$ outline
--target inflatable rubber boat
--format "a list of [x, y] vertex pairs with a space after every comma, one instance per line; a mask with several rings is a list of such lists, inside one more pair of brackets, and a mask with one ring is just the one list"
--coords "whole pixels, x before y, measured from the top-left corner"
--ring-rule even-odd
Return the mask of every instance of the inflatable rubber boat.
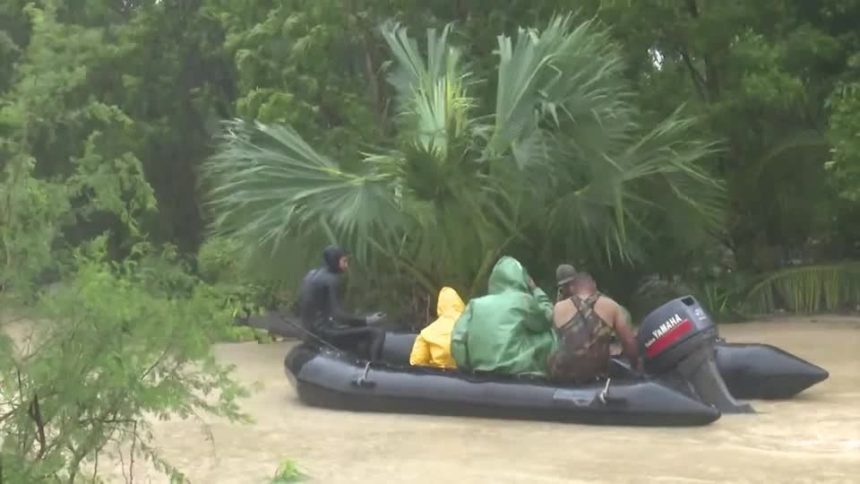
[[[708, 332], [714, 337], [714, 358], [717, 369], [731, 395], [738, 399], [787, 399], [828, 378], [828, 372], [820, 367], [772, 345], [756, 343], [730, 343], [719, 337], [717, 326], [713, 326]], [[285, 337], [301, 338], [300, 324], [287, 314], [272, 312], [261, 316], [253, 316], [242, 323]], [[386, 337], [383, 353], [386, 362], [397, 367], [408, 366], [409, 356], [416, 334], [389, 332]], [[652, 312], [646, 320], [657, 318], [663, 307], [676, 305], [677, 299]], [[615, 358], [612, 368], [620, 368], [626, 365], [623, 360]], [[693, 311], [704, 311], [699, 306]]]
[[694, 298], [690, 296], [668, 302], [650, 314], [642, 323], [637, 338], [644, 357], [645, 374], [636, 373], [618, 359], [612, 361], [609, 377], [586, 385], [556, 385], [542, 378], [525, 377], [414, 367], [408, 366], [408, 356], [414, 334], [388, 334], [382, 361], [370, 363], [338, 350], [306, 343], [293, 348], [285, 358], [285, 373], [296, 388], [299, 399], [309, 405], [350, 410], [532, 419], [599, 424], [680, 426], [703, 425], [715, 421], [724, 413], [753, 413], [752, 406], [733, 399], [720, 375], [715, 359], [716, 327]]
[[[717, 337], [714, 347], [714, 355], [717, 369], [730, 393], [735, 399], [787, 399], [828, 378], [829, 373], [822, 368], [772, 345], [755, 343], [729, 343]], [[387, 332], [384, 348], [385, 359], [400, 365], [408, 365], [410, 353], [417, 333]], [[613, 366], [628, 366], [623, 358], [613, 357]]]
[[302, 402], [309, 405], [343, 410], [517, 419], [526, 419], [597, 424], [682, 426], [705, 425], [718, 419], [721, 414], [718, 409], [656, 380], [637, 376], [618, 366], [614, 367], [610, 377], [604, 381], [582, 386], [556, 386], [538, 378], [467, 374], [455, 371], [394, 365], [387, 362], [368, 364], [332, 350], [316, 348], [303, 344], [290, 351], [285, 360], [286, 371]]

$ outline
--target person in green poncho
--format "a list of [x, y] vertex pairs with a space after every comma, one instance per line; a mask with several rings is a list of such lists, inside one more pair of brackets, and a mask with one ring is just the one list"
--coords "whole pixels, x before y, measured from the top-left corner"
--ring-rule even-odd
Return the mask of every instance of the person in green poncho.
[[553, 304], [545, 293], [536, 286], [521, 263], [512, 257], [504, 256], [496, 264], [489, 277], [488, 295], [471, 300], [455, 324], [451, 339], [451, 351], [459, 369], [470, 371], [489, 371], [514, 374], [546, 375], [548, 356], [556, 349], [556, 338], [552, 329]]

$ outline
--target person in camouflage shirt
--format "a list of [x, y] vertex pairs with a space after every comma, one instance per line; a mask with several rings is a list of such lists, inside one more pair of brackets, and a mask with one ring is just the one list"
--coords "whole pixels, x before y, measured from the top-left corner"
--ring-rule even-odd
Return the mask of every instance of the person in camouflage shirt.
[[558, 339], [558, 348], [550, 355], [548, 363], [549, 375], [552, 380], [563, 383], [585, 383], [607, 375], [610, 356], [610, 342], [613, 334], [617, 335], [622, 345], [624, 353], [635, 369], [641, 369], [634, 333], [630, 326], [629, 315], [616, 301], [600, 293], [593, 278], [586, 272], [577, 272], [573, 266], [563, 264], [558, 267], [556, 274], [560, 297], [553, 310], [553, 327]]

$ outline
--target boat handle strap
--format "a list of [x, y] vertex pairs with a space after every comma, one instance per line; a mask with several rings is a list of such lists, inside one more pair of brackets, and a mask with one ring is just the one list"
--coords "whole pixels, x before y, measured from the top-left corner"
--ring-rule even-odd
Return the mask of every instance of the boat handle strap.
[[374, 387], [376, 383], [367, 379], [370, 368], [372, 362], [368, 361], [365, 366], [364, 370], [361, 376], [352, 382], [354, 385], [365, 388]]
[[627, 399], [623, 397], [615, 397], [609, 394], [609, 389], [611, 382], [611, 378], [607, 378], [606, 383], [602, 391], [598, 394], [597, 398], [603, 405], [616, 404], [623, 404], [627, 403]]
[[601, 403], [606, 404], [607, 402], [606, 398], [609, 388], [611, 381], [611, 376], [609, 379], [608, 377], [605, 385], [603, 389], [599, 394], [598, 397], [601, 402]]

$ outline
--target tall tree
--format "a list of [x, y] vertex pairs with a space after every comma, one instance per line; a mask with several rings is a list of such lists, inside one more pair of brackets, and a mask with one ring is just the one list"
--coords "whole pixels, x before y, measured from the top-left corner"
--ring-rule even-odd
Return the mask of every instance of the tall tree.
[[[853, 287], [854, 272], [849, 264], [841, 271], [831, 263], [858, 256], [857, 233], [849, 222], [859, 212], [838, 198], [824, 166], [832, 158], [833, 173], [844, 193], [851, 188], [849, 169], [838, 148], [833, 158], [830, 154], [831, 141], [850, 139], [841, 134], [851, 130], [844, 115], [850, 108], [851, 58], [857, 50], [857, 34], [850, 19], [857, 19], [859, 2], [837, 0], [813, 3], [791, 0], [771, 2], [714, 2], [687, 0], [680, 2], [653, 1], [629, 3], [595, 1], [590, 5], [600, 18], [615, 27], [634, 69], [630, 71], [643, 93], [644, 108], [657, 113], [665, 113], [687, 99], [688, 113], [704, 115], [710, 135], [727, 141], [727, 150], [716, 165], [727, 181], [730, 204], [724, 241], [734, 257], [729, 267], [753, 275], [765, 273], [753, 292], [772, 291], [765, 299], [787, 308], [836, 307], [816, 298], [815, 304], [805, 304], [794, 291], [778, 290], [778, 285], [810, 288], [811, 293], [822, 294], [816, 287], [828, 287], [828, 301], [846, 301], [838, 295], [843, 289]], [[811, 264], [807, 270], [785, 269], [798, 264]], [[771, 310], [773, 303], [757, 306]]]
[[629, 57], [637, 59], [635, 74], [648, 107], [664, 113], [688, 98], [696, 100], [689, 105], [692, 112], [705, 114], [712, 134], [727, 141], [727, 151], [718, 164], [721, 173], [726, 177], [731, 202], [727, 243], [734, 251], [741, 266], [757, 271], [779, 267], [792, 259], [809, 257], [808, 245], [823, 234], [832, 233], [834, 205], [824, 168], [828, 155], [826, 99], [842, 71], [849, 54], [842, 48], [843, 29], [834, 23], [836, 16], [846, 15], [849, 2], [826, 2], [817, 6], [792, 0], [773, 2], [706, 2], [699, 0], [679, 2], [638, 2], [623, 8], [618, 2], [598, 2], [597, 13], [623, 36]]

